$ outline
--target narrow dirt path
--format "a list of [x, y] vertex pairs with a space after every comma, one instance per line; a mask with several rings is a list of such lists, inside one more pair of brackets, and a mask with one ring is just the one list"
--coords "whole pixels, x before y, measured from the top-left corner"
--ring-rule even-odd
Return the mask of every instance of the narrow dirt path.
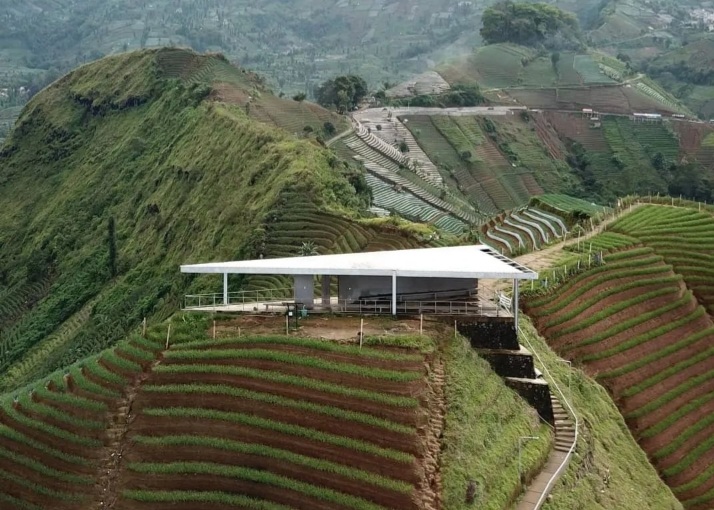
[[445, 424], [446, 408], [445, 385], [445, 370], [444, 361], [437, 355], [431, 365], [431, 372], [429, 380], [429, 391], [428, 395], [429, 407], [429, 413], [425, 436], [425, 450], [422, 465], [424, 471], [418, 492], [419, 507], [425, 510], [440, 510], [442, 506], [441, 500], [442, 488], [440, 465], [441, 438]]
[[114, 407], [110, 412], [109, 425], [106, 432], [106, 442], [98, 471], [96, 508], [104, 510], [114, 508], [119, 497], [118, 484], [122, 466], [126, 435], [130, 424], [133, 420], [132, 411], [133, 404], [141, 385], [149, 376], [152, 370], [161, 362], [162, 355], [158, 359], [154, 360], [148, 369], [137, 375], [131, 382], [125, 391], [124, 396], [117, 401]]
[[[578, 243], [578, 239], [571, 238], [557, 243], [540, 250], [530, 252], [513, 258], [516, 262], [533, 270], [539, 271], [557, 266], [559, 261], [562, 256], [562, 252], [565, 247], [572, 246]], [[512, 280], [483, 280], [479, 282], [479, 292], [483, 291], [482, 295], [488, 298], [492, 297], [497, 290], [501, 292], [511, 288], [512, 284]], [[646, 204], [633, 204], [633, 206], [616, 214], [602, 222], [599, 226], [580, 237], [580, 242], [584, 242], [605, 230], [605, 228], [621, 217], [626, 212], [633, 211]]]

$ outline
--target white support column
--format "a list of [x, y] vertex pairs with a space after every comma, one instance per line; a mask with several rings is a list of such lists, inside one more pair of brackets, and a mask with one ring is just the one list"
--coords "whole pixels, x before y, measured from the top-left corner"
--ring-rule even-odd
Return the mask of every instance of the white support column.
[[513, 300], [512, 305], [514, 317], [514, 321], [517, 332], [518, 330], [518, 326], [519, 304], [519, 289], [518, 280], [514, 279], [513, 290]]
[[392, 277], [392, 315], [396, 316], [397, 314], [397, 278], [396, 271], [394, 271]]
[[225, 307], [229, 304], [228, 301], [228, 273], [224, 273], [223, 276], [223, 303]]

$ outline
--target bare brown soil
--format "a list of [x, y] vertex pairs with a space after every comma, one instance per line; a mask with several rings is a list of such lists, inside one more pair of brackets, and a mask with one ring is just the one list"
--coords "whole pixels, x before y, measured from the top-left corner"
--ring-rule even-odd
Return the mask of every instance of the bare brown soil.
[[408, 435], [352, 421], [347, 422], [330, 416], [252, 400], [227, 397], [223, 395], [201, 394], [168, 394], [145, 392], [135, 400], [135, 410], [140, 413], [143, 408], [158, 407], [168, 408], [179, 404], [183, 407], [187, 407], [241, 413], [296, 425], [331, 434], [366, 441], [387, 448], [395, 448], [416, 455], [420, 454], [416, 434]]
[[[600, 331], [596, 332], [586, 328], [571, 335], [567, 335], [567, 345], [574, 347], [568, 350], [568, 356], [579, 358], [613, 348], [639, 335], [658, 328], [684, 317], [696, 309], [697, 303], [693, 299], [678, 308], [669, 312], [665, 315], [660, 315], [621, 332], [606, 338], [595, 344], [578, 346], [579, 343], [605, 331], [600, 325]], [[641, 304], [637, 308], [637, 315], [641, 315], [658, 309], [671, 303], [673, 296], [663, 296]]]
[[[404, 494], [338, 475], [283, 461], [279, 462], [264, 456], [243, 454], [212, 448], [172, 447], [172, 454], [184, 461], [206, 462], [207, 458], [212, 462], [233, 466], [240, 466], [257, 470], [270, 472], [312, 484], [343, 492], [356, 494], [377, 504], [383, 505], [389, 508], [416, 508]], [[160, 458], [163, 454], [162, 448], [141, 445], [137, 445], [127, 457], [127, 461], [136, 462], [148, 458]], [[130, 485], [141, 475], [128, 472], [126, 476], [125, 482]]]
[[280, 373], [297, 376], [307, 376], [316, 380], [380, 392], [392, 395], [407, 396], [418, 396], [423, 394], [424, 388], [420, 380], [405, 382], [394, 381], [365, 377], [358, 375], [289, 364], [277, 361], [232, 358], [206, 361], [198, 360], [194, 363], [189, 360], [166, 360], [165, 365], [182, 364], [206, 364], [243, 367], [268, 371], [276, 371]]
[[326, 360], [336, 362], [341, 362], [368, 367], [391, 369], [396, 369], [406, 371], [423, 371], [424, 367], [424, 361], [396, 360], [387, 360], [366, 356], [357, 356], [350, 354], [344, 354], [326, 351], [293, 345], [278, 344], [254, 342], [255, 343], [245, 343], [225, 344], [209, 346], [204, 350], [222, 350], [267, 349], [274, 351], [314, 357], [319, 357]]
[[676, 388], [690, 379], [712, 371], [714, 368], [710, 359], [706, 359], [698, 363], [678, 372], [672, 376], [665, 379], [657, 384], [630, 397], [622, 399], [623, 411], [626, 414], [645, 405], [659, 396], [668, 392]]
[[[340, 408], [360, 412], [368, 413], [378, 417], [404, 424], [416, 424], [422, 421], [423, 412], [417, 409], [403, 408], [388, 406], [368, 400], [352, 397], [347, 397], [327, 392], [298, 387], [293, 385], [245, 377], [240, 378], [219, 374], [200, 374], [200, 381], [204, 384], [216, 384], [262, 392]], [[151, 384], [177, 384], [186, 383], [186, 374], [157, 373], [152, 375]]]
[[[379, 456], [364, 453], [334, 445], [320, 442], [314, 439], [285, 434], [271, 430], [218, 420], [179, 420], [172, 418], [144, 416], [137, 417], [136, 422], [132, 424], [130, 436], [136, 434], [159, 437], [169, 435], [197, 435], [227, 439], [249, 443], [264, 444], [277, 448], [288, 450], [303, 455], [319, 458], [365, 470], [410, 483], [418, 483], [419, 476], [415, 468], [416, 463], [405, 463]], [[164, 462], [177, 461], [181, 459], [173, 455], [170, 450], [165, 450], [157, 461]]]
[[[714, 381], [707, 381], [705, 384], [698, 385], [648, 414], [633, 421], [633, 429], [636, 431], [644, 430], [655, 425], [686, 404], [690, 401], [707, 394], [714, 392]], [[698, 417], [703, 415], [702, 410], [712, 405], [711, 401], [686, 415], [670, 427], [667, 432], [669, 437], [674, 437], [699, 419]]]
[[[654, 284], [638, 287], [606, 297], [602, 299], [582, 313], [569, 320], [555, 326], [545, 328], [546, 335], [551, 337], [557, 336], [559, 332], [570, 327], [575, 326], [584, 319], [596, 314], [611, 307], [616, 304], [636, 297], [648, 292], [654, 291], [663, 288], [662, 284]], [[633, 316], [634, 311], [631, 307], [611, 315], [598, 322], [598, 328], [606, 329], [627, 319]], [[672, 293], [668, 295], [670, 300], [678, 298], [681, 294]], [[551, 316], [554, 320], [564, 312], [559, 312]]]

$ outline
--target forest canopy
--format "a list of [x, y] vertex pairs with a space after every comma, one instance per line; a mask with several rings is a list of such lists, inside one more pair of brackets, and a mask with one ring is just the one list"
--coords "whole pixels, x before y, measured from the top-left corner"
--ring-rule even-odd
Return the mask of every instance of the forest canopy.
[[582, 36], [577, 18], [572, 14], [550, 5], [542, 3], [519, 3], [509, 0], [503, 0], [484, 10], [483, 23], [480, 33], [486, 44], [509, 42], [527, 46], [542, 46], [546, 48], [555, 50], [564, 49], [578, 49], [583, 46]]

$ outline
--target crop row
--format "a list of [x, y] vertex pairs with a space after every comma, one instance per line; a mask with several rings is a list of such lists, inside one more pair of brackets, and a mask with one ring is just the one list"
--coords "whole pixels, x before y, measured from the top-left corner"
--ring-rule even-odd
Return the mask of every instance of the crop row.
[[163, 449], [173, 447], [211, 448], [234, 453], [261, 456], [270, 458], [280, 462], [288, 463], [328, 473], [347, 477], [385, 489], [407, 494], [411, 492], [413, 488], [411, 484], [398, 480], [391, 479], [372, 472], [337, 463], [300, 454], [287, 450], [276, 448], [261, 444], [248, 443], [217, 437], [189, 435], [179, 436], [134, 436], [133, 440], [138, 444], [152, 446]]
[[[683, 278], [679, 275], [675, 275], [656, 278], [650, 278], [638, 280], [604, 290], [599, 294], [579, 303], [568, 312], [558, 315], [546, 323], [545, 327], [550, 328], [556, 326], [573, 319], [603, 300], [607, 298], [627, 291], [633, 289], [655, 285], [661, 286], [678, 283]], [[661, 266], [665, 269], [657, 271], [652, 271], [652, 268], [645, 268], [641, 270], [633, 270], [629, 276], [645, 275], [656, 273], [668, 272], [672, 269], [667, 266]], [[668, 293], [675, 292], [680, 288], [676, 285], [662, 289], [658, 289], [653, 292], [657, 292], [664, 290]], [[619, 302], [613, 309], [623, 305]]]
[[[608, 255], [604, 257], [605, 264], [591, 269], [587, 273], [583, 273], [576, 278], [569, 280], [564, 284], [556, 288], [559, 295], [573, 288], [577, 287], [582, 279], [602, 273], [623, 269], [629, 269], [640, 268], [643, 266], [656, 264], [662, 262], [663, 258], [657, 255], [653, 255], [651, 248], [647, 253], [630, 251], [626, 251], [613, 263], [607, 263], [610, 259]], [[530, 301], [530, 307], [540, 307], [552, 300], [553, 296], [549, 294]]]
[[591, 336], [575, 345], [569, 345], [562, 348], [564, 352], [580, 349], [584, 347], [598, 343], [608, 338], [633, 328], [648, 321], [666, 314], [691, 302], [693, 296], [689, 290], [683, 296], [676, 300], [652, 311], [637, 315], [627, 320], [615, 324], [601, 333]]
[[219, 505], [234, 506], [240, 508], [249, 508], [252, 510], [293, 510], [290, 507], [237, 494], [217, 491], [163, 491], [141, 490], [125, 490], [121, 493], [125, 498], [142, 502], [151, 503], [171, 503], [175, 504], [184, 503], [201, 503]]
[[307, 377], [284, 374], [278, 371], [263, 370], [237, 366], [213, 365], [201, 364], [177, 365], [159, 365], [154, 369], [154, 373], [181, 374], [218, 374], [259, 379], [279, 383], [287, 384], [312, 390], [322, 391], [351, 398], [358, 398], [397, 407], [418, 407], [418, 401], [414, 398], [387, 394], [339, 384], [325, 382]]
[[[578, 285], [570, 292], [562, 293], [554, 304], [548, 307], [540, 308], [537, 311], [538, 315], [549, 315], [558, 312], [562, 307], [561, 302], [564, 300], [571, 301], [578, 298], [593, 289], [607, 283], [612, 283], [615, 287], [610, 288], [607, 292], [614, 293], [641, 285], [641, 282], [647, 280], [636, 280], [627, 284], [632, 286], [626, 289], [619, 285], [618, 280], [629, 278], [652, 276], [662, 273], [670, 272], [672, 270], [671, 266], [661, 265], [651, 265], [636, 269], [613, 270], [595, 275], [597, 276], [586, 283]], [[588, 302], [582, 305], [586, 306], [598, 301], [591, 298]], [[597, 297], [607, 297], [601, 294]], [[546, 326], [551, 326], [550, 322]]]
[[690, 413], [695, 411], [707, 403], [714, 399], [714, 392], [710, 392], [700, 397], [689, 401], [685, 404], [656, 424], [643, 431], [641, 435], [648, 438], [658, 435], [670, 427], [675, 423]]
[[634, 297], [628, 300], [618, 302], [607, 308], [595, 314], [589, 316], [582, 321], [567, 328], [561, 330], [552, 336], [559, 337], [572, 333], [591, 326], [600, 321], [614, 314], [636, 305], [640, 304], [652, 299], [670, 294], [676, 294], [681, 290], [677, 287], [665, 287], [648, 292]]
[[391, 370], [340, 362], [329, 361], [321, 358], [304, 355], [296, 356], [291, 353], [266, 349], [217, 349], [215, 350], [185, 350], [169, 351], [165, 353], [165, 360], [212, 360], [231, 359], [262, 360], [302, 366], [324, 370], [356, 375], [364, 377], [400, 382], [412, 381], [421, 378], [421, 372]]
[[358, 357], [362, 357], [386, 360], [405, 361], [420, 361], [424, 356], [407, 352], [393, 352], [377, 349], [364, 347], [360, 349], [358, 346], [341, 344], [319, 340], [279, 336], [242, 336], [241, 338], [192, 341], [172, 346], [172, 352], [186, 349], [205, 348], [227, 345], [256, 344], [265, 343], [265, 344], [286, 345], [308, 348], [320, 351], [352, 355]]
[[321, 487], [269, 472], [241, 466], [235, 466], [206, 462], [172, 462], [170, 463], [130, 463], [128, 468], [133, 471], [144, 474], [195, 475], [201, 474], [243, 480], [294, 491], [317, 499], [339, 505], [342, 507], [369, 510], [383, 510], [383, 508], [362, 498]]
[[631, 338], [610, 349], [605, 350], [589, 355], [582, 357], [583, 361], [594, 361], [607, 358], [633, 348], [639, 345], [652, 340], [692, 322], [701, 317], [707, 312], [701, 307], [698, 308], [686, 316], [657, 328]]
[[148, 408], [143, 410], [144, 415], [156, 417], [201, 419], [216, 420], [259, 428], [275, 432], [309, 439], [364, 453], [370, 454], [407, 464], [413, 460], [412, 456], [401, 451], [389, 448], [384, 448], [368, 442], [319, 431], [290, 423], [282, 422], [243, 413], [222, 411], [210, 409], [179, 407], [169, 408]]
[[213, 394], [265, 403], [323, 415], [347, 421], [351, 421], [404, 434], [409, 434], [413, 432], [413, 428], [365, 413], [345, 410], [337, 407], [318, 404], [311, 402], [284, 397], [268, 393], [254, 391], [222, 385], [201, 384], [196, 383], [192, 384], [180, 384], [150, 385], [144, 386], [142, 390], [152, 393], [181, 394]]

